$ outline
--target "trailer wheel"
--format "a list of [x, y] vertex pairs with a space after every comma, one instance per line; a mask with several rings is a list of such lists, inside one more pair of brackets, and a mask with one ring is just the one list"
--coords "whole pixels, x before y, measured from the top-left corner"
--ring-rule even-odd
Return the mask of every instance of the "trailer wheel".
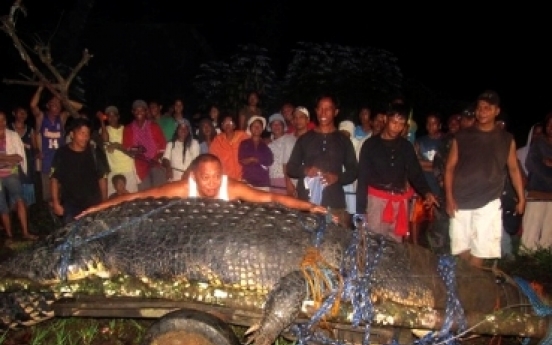
[[154, 323], [147, 331], [143, 340], [142, 345], [240, 345], [239, 341], [230, 326], [215, 316], [202, 312], [194, 310], [182, 309], [167, 314]]

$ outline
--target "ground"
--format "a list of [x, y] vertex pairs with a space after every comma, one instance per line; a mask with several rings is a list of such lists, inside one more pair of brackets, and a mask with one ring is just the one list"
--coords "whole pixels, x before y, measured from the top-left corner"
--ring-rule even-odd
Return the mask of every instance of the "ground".
[[[139, 345], [152, 320], [95, 319], [73, 318], [57, 318], [29, 328], [18, 330], [12, 330], [6, 333], [0, 333], [0, 345], [58, 345], [62, 344], [73, 345]], [[541, 250], [529, 256], [515, 256], [513, 260], [502, 260], [498, 261], [498, 267], [512, 276], [519, 276], [527, 280], [537, 282], [541, 285], [545, 293], [552, 294], [552, 270], [549, 269], [552, 263], [552, 254], [550, 250]], [[43, 237], [60, 225], [55, 216], [51, 215], [43, 205], [34, 205], [30, 211], [31, 231]], [[520, 338], [477, 337], [462, 342], [478, 345], [495, 344], [511, 345], [522, 343]], [[32, 243], [27, 241], [14, 241], [8, 245], [4, 243], [0, 248], [0, 261], [10, 255], [15, 251]], [[292, 343], [280, 337], [277, 342], [278, 345], [287, 345]], [[244, 328], [235, 328], [239, 338], [243, 339]], [[14, 236], [20, 236], [16, 220], [14, 217]]]

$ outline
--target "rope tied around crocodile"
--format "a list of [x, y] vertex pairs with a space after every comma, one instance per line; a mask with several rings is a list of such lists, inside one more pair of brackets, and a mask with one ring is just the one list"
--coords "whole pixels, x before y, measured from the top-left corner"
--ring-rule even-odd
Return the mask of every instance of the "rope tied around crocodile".
[[440, 344], [453, 345], [458, 343], [458, 339], [451, 331], [453, 324], [456, 322], [458, 326], [458, 333], [462, 333], [467, 327], [467, 321], [465, 317], [464, 310], [458, 298], [456, 279], [455, 273], [456, 261], [454, 257], [450, 255], [440, 255], [437, 270], [444, 283], [446, 288], [446, 300], [445, 319], [441, 328], [438, 332], [431, 332], [413, 343], [416, 345], [421, 345]]
[[[297, 345], [304, 345], [310, 342], [317, 342], [323, 344], [344, 345], [343, 342], [331, 339], [323, 333], [314, 331], [314, 326], [341, 300], [350, 302], [352, 307], [352, 326], [357, 327], [363, 322], [364, 330], [363, 345], [370, 344], [371, 325], [374, 317], [374, 306], [371, 299], [372, 277], [383, 254], [383, 250], [386, 239], [384, 236], [378, 236], [378, 243], [376, 252], [370, 252], [366, 239], [365, 233], [367, 230], [364, 217], [356, 214], [353, 219], [355, 226], [351, 243], [347, 248], [338, 274], [331, 275], [335, 278], [343, 279], [342, 288], [334, 288], [311, 318], [308, 323], [301, 325], [294, 325], [291, 330], [297, 335]], [[455, 258], [449, 255], [443, 255], [439, 257], [438, 272], [445, 284], [447, 292], [446, 307], [446, 317], [441, 329], [436, 335], [432, 332], [415, 342], [415, 345], [446, 344], [451, 345], [456, 343], [457, 339], [451, 332], [453, 324], [457, 322], [459, 333], [466, 329], [467, 323], [463, 309], [459, 300], [456, 284], [455, 270], [456, 264]], [[315, 252], [308, 252], [306, 257], [309, 264], [324, 261], [318, 257], [320, 251]], [[332, 283], [326, 283], [315, 287], [329, 289]], [[324, 281], [328, 278], [320, 273]], [[320, 279], [318, 273], [314, 279]], [[398, 344], [397, 340], [393, 339], [393, 343]], [[323, 297], [321, 293], [317, 298]], [[315, 237], [320, 240], [320, 235]], [[310, 286], [311, 281], [307, 280]], [[552, 345], [548, 343], [543, 345]]]
[[[539, 296], [537, 291], [534, 289], [532, 284], [523, 279], [519, 277], [513, 277], [514, 281], [516, 282], [520, 289], [526, 296], [531, 304], [535, 314], [541, 317], [548, 317], [552, 315], [552, 307], [544, 303]], [[540, 341], [538, 345], [552, 345], [552, 322], [548, 328], [546, 336], [542, 339]]]
[[[343, 284], [342, 279], [337, 268], [329, 264], [322, 256], [319, 249], [315, 247], [308, 248], [301, 264], [301, 269], [305, 277], [316, 309], [320, 308], [324, 299], [327, 297], [327, 291], [333, 291], [336, 287], [335, 287], [331, 277], [335, 277], [338, 281], [337, 285], [337, 289], [341, 291]], [[330, 316], [334, 317], [338, 314], [340, 306], [340, 299], [336, 299], [330, 309]]]
[[[293, 326], [292, 330], [296, 335], [298, 340], [297, 345], [304, 345], [311, 341], [315, 341], [324, 344], [340, 345], [344, 343], [339, 341], [333, 340], [324, 334], [314, 331], [314, 326], [319, 323], [328, 312], [342, 300], [351, 302], [353, 308], [352, 323], [354, 327], [358, 327], [362, 321], [365, 323], [365, 332], [363, 344], [368, 345], [369, 341], [371, 322], [373, 317], [374, 309], [371, 299], [371, 282], [370, 278], [374, 271], [383, 253], [383, 245], [385, 240], [383, 236], [378, 237], [379, 241], [378, 249], [374, 254], [367, 250], [365, 241], [363, 240], [364, 236], [365, 227], [357, 227], [353, 232], [353, 238], [350, 244], [345, 251], [343, 261], [337, 273], [333, 275], [333, 279], [343, 279], [342, 288], [333, 288], [326, 298], [307, 324]], [[355, 222], [363, 223], [365, 219], [356, 217]]]
[[[340, 291], [343, 287], [343, 281], [339, 273], [339, 269], [326, 261], [322, 255], [319, 248], [326, 230], [326, 224], [332, 220], [322, 216], [318, 218], [317, 228], [313, 231], [313, 247], [308, 247], [301, 263], [301, 270], [307, 282], [315, 308], [319, 310], [323, 302], [328, 296], [328, 291]], [[334, 302], [329, 309], [330, 316], [337, 316], [340, 306], [340, 299], [333, 299]], [[334, 284], [334, 279], [337, 279], [337, 284]], [[303, 228], [308, 229], [304, 223]], [[321, 316], [324, 318], [325, 314]]]

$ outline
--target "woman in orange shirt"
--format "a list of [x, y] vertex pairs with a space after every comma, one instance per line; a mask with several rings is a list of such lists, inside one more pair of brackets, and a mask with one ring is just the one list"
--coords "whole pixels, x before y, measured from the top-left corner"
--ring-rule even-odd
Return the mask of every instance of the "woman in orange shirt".
[[219, 158], [222, 164], [224, 174], [237, 180], [242, 180], [242, 167], [238, 159], [238, 152], [240, 144], [243, 140], [247, 139], [248, 135], [244, 131], [235, 129], [237, 128], [234, 118], [230, 115], [226, 115], [221, 118], [221, 123], [220, 127], [222, 132], [215, 137], [210, 146], [209, 152]]

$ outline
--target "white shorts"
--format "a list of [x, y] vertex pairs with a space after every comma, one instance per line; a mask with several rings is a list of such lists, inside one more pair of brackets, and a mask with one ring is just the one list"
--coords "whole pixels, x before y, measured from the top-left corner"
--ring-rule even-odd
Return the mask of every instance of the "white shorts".
[[451, 243], [451, 254], [457, 255], [468, 250], [473, 257], [484, 258], [501, 258], [502, 212], [500, 199], [495, 199], [482, 207], [477, 209], [469, 210], [460, 210], [456, 211], [455, 216], [450, 219], [450, 224], [449, 231]]

